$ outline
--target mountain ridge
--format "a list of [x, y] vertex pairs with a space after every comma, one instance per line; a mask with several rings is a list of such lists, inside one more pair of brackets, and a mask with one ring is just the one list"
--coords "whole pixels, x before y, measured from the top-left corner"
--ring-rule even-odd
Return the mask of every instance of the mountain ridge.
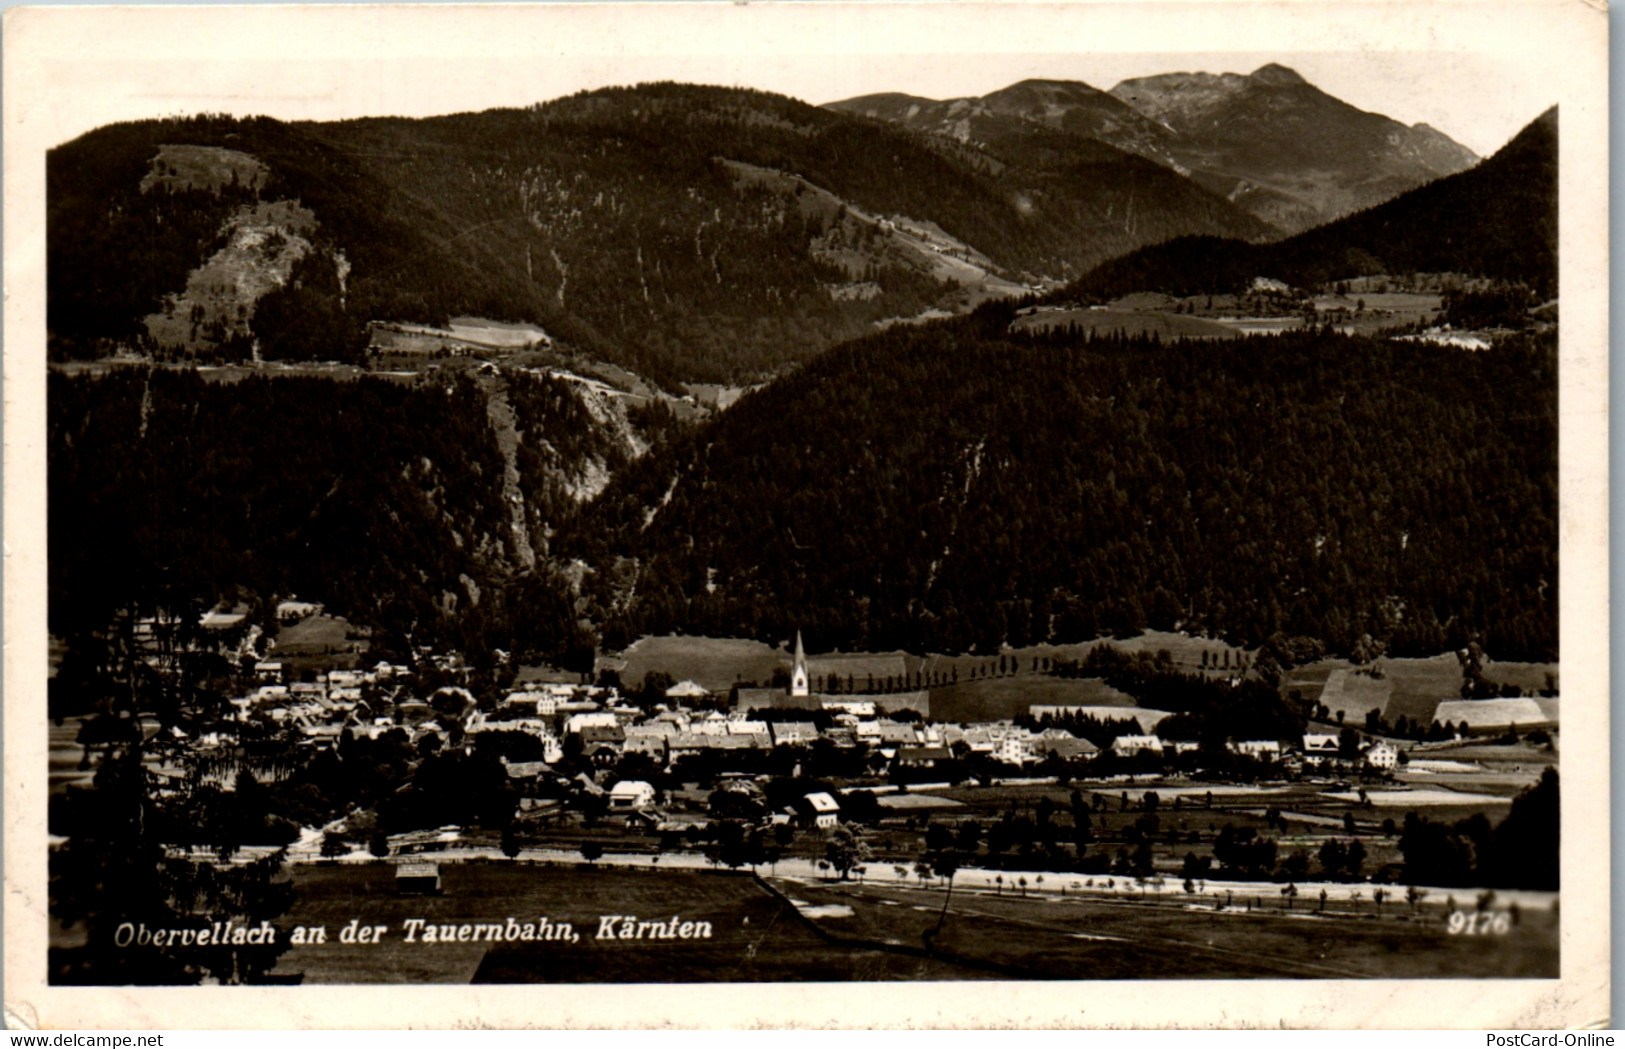
[[[369, 321], [439, 324], [458, 314], [534, 323], [573, 348], [662, 381], [758, 381], [886, 320], [965, 309], [986, 296], [1020, 293], [1024, 284], [1071, 279], [1113, 255], [1184, 232], [1255, 236], [1264, 228], [1239, 210], [1157, 166], [1102, 143], [1036, 130], [1018, 143], [1014, 161], [764, 92], [674, 83], [585, 92], [532, 107], [424, 119], [370, 118], [323, 124], [212, 117], [109, 125], [56, 148], [48, 155], [49, 324], [57, 357], [94, 356], [157, 342], [165, 354], [235, 360], [278, 343], [259, 330], [259, 300], [191, 290], [241, 209], [284, 200], [309, 216], [256, 234], [258, 245], [304, 238], [298, 260], [274, 267], [281, 316], [309, 321], [287, 337], [295, 358], [358, 357]], [[182, 174], [210, 151], [224, 170], [250, 163], [253, 176], [195, 185]], [[950, 238], [924, 256], [903, 226], [940, 228]], [[786, 177], [741, 179], [738, 164]], [[988, 262], [966, 269], [954, 243]], [[205, 280], [198, 287], [225, 288], [232, 280]], [[849, 211], [895, 222], [858, 221]], [[144, 318], [165, 318], [156, 333]]]
[[1546, 110], [1482, 164], [1415, 189], [1392, 200], [1274, 244], [1261, 245], [1213, 238], [1180, 238], [1111, 260], [1054, 297], [1108, 298], [1134, 291], [1164, 291], [1175, 294], [1235, 292], [1262, 276], [1308, 288], [1329, 281], [1383, 273], [1454, 272], [1527, 284], [1542, 296], [1557, 293], [1557, 110]]
[[1410, 127], [1379, 114], [1366, 113], [1319, 90], [1292, 69], [1271, 62], [1248, 74], [1174, 73], [1127, 79], [1105, 91], [1080, 81], [1038, 78], [1024, 80], [984, 95], [939, 101], [895, 93], [864, 96], [830, 103], [825, 107], [889, 120], [928, 134], [966, 141], [978, 136], [972, 120], [983, 119], [982, 139], [988, 118], [1024, 121], [1111, 144], [1176, 171], [1288, 235], [1372, 205], [1435, 178], [1470, 167], [1479, 158], [1435, 128]]

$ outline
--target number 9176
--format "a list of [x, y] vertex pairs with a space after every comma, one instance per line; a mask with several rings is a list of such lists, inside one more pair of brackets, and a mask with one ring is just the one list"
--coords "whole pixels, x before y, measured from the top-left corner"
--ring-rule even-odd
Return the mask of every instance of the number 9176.
[[1510, 915], [1505, 911], [1483, 911], [1470, 913], [1458, 910], [1451, 913], [1447, 921], [1447, 932], [1452, 935], [1507, 935], [1511, 927]]

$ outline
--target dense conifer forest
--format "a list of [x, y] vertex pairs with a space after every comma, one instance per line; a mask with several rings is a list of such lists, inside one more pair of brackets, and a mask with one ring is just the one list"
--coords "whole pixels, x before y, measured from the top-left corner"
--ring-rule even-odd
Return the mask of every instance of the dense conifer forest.
[[1178, 628], [1252, 645], [1277, 632], [1316, 637], [1343, 653], [1364, 633], [1388, 639], [1394, 654], [1431, 653], [1478, 638], [1501, 659], [1556, 657], [1556, 348], [1553, 336], [1512, 338], [1483, 353], [1310, 331], [1218, 343], [1006, 334], [1007, 308], [986, 307], [970, 322], [890, 331], [839, 348], [792, 377], [747, 398], [715, 424], [625, 472], [570, 531], [563, 548], [599, 567], [594, 582], [610, 645], [645, 632], [675, 631], [780, 638], [799, 626], [818, 647], [959, 651]]

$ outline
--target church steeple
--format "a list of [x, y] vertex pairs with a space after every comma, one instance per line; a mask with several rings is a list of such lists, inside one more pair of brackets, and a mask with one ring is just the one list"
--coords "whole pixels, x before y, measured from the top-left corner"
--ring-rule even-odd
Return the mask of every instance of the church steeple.
[[790, 695], [794, 697], [804, 697], [810, 695], [809, 681], [805, 656], [801, 635], [798, 629], [796, 640], [791, 678]]

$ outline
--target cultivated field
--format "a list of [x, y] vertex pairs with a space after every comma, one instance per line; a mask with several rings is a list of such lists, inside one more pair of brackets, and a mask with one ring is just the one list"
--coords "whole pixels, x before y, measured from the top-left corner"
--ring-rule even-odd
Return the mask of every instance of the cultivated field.
[[[1342, 710], [1346, 723], [1361, 726], [1369, 710], [1378, 709], [1391, 724], [1403, 715], [1414, 721], [1431, 722], [1438, 703], [1459, 699], [1463, 679], [1461, 665], [1453, 654], [1445, 653], [1425, 658], [1384, 658], [1380, 661], [1381, 679], [1354, 673], [1354, 665], [1346, 660], [1326, 659], [1287, 671], [1282, 683], [1283, 692], [1297, 692], [1303, 699], [1326, 704], [1333, 719]], [[1530, 696], [1558, 683], [1558, 664], [1503, 662], [1488, 661], [1483, 671], [1487, 678], [1497, 683], [1516, 685]]]
[[[706, 982], [801, 980], [821, 981], [976, 978], [978, 971], [901, 953], [833, 944], [751, 876], [699, 871], [553, 868], [494, 864], [444, 864], [441, 869], [444, 893], [437, 896], [397, 895], [391, 865], [296, 867], [294, 879], [300, 898], [280, 927], [326, 925], [328, 943], [292, 948], [280, 958], [277, 973], [312, 983], [486, 983]], [[509, 915], [517, 922], [570, 922], [580, 941], [405, 943], [402, 932], [409, 917], [433, 923], [504, 923]], [[672, 919], [711, 923], [711, 939], [620, 942], [595, 938], [602, 915], [633, 915], [652, 922]], [[364, 923], [390, 927], [381, 945], [334, 943], [339, 930], [357, 916]]]
[[629, 687], [636, 688], [650, 671], [665, 671], [677, 681], [692, 680], [712, 691], [725, 691], [741, 681], [752, 681], [763, 686], [770, 681], [776, 669], [789, 667], [789, 654], [757, 641], [684, 636], [645, 637], [627, 648], [624, 654], [627, 664], [621, 672], [622, 681]]
[[[1558, 931], [1555, 913], [1530, 910], [1501, 935], [1452, 935], [1440, 903], [1425, 904], [1415, 916], [1402, 900], [1388, 905], [1380, 918], [1372, 907], [1342, 903], [1322, 914], [1310, 900], [1287, 901], [1266, 884], [1255, 901], [1236, 898], [1220, 911], [1211, 900], [1170, 889], [1161, 897], [1133, 902], [1089, 896], [1020, 896], [1012, 892], [954, 891], [940, 932], [930, 937], [935, 954], [967, 966], [996, 966], [1017, 978], [1060, 979], [1557, 977]], [[816, 924], [836, 935], [921, 948], [939, 920], [944, 899], [942, 891], [853, 884], [786, 882], [784, 889]]]
[[1027, 713], [1030, 706], [1136, 707], [1133, 698], [1111, 687], [1099, 679], [1063, 679], [1028, 673], [1012, 677], [962, 680], [957, 684], [931, 688], [930, 709], [933, 721], [961, 722], [1007, 720]]
[[267, 658], [282, 662], [295, 672], [305, 669], [355, 668], [369, 646], [369, 642], [354, 635], [351, 625], [344, 618], [325, 615], [314, 615], [280, 629]]
[[[1046, 893], [956, 885], [943, 919], [944, 893], [938, 888], [783, 877], [762, 883], [747, 874], [683, 870], [528, 866], [487, 863], [442, 864], [443, 894], [422, 896], [396, 894], [390, 865], [296, 866], [298, 901], [279, 927], [326, 927], [327, 943], [292, 947], [280, 960], [276, 974], [308, 983], [496, 983], [810, 981], [1007, 978], [1011, 979], [1549, 977], [1557, 975], [1557, 915], [1542, 907], [1507, 913], [1499, 932], [1471, 937], [1449, 931], [1446, 900], [1430, 897], [1414, 910], [1396, 895], [1379, 911], [1370, 900], [1287, 898], [1267, 883], [1254, 895], [1180, 892], [1174, 885], [1136, 898], [1085, 890], [1062, 895], [1058, 879]], [[510, 915], [518, 923], [569, 922], [578, 940], [404, 943], [408, 918], [436, 925], [505, 924]], [[710, 923], [710, 938], [620, 941], [597, 937], [602, 915]], [[381, 945], [340, 943], [337, 933], [353, 919], [387, 927]]]

